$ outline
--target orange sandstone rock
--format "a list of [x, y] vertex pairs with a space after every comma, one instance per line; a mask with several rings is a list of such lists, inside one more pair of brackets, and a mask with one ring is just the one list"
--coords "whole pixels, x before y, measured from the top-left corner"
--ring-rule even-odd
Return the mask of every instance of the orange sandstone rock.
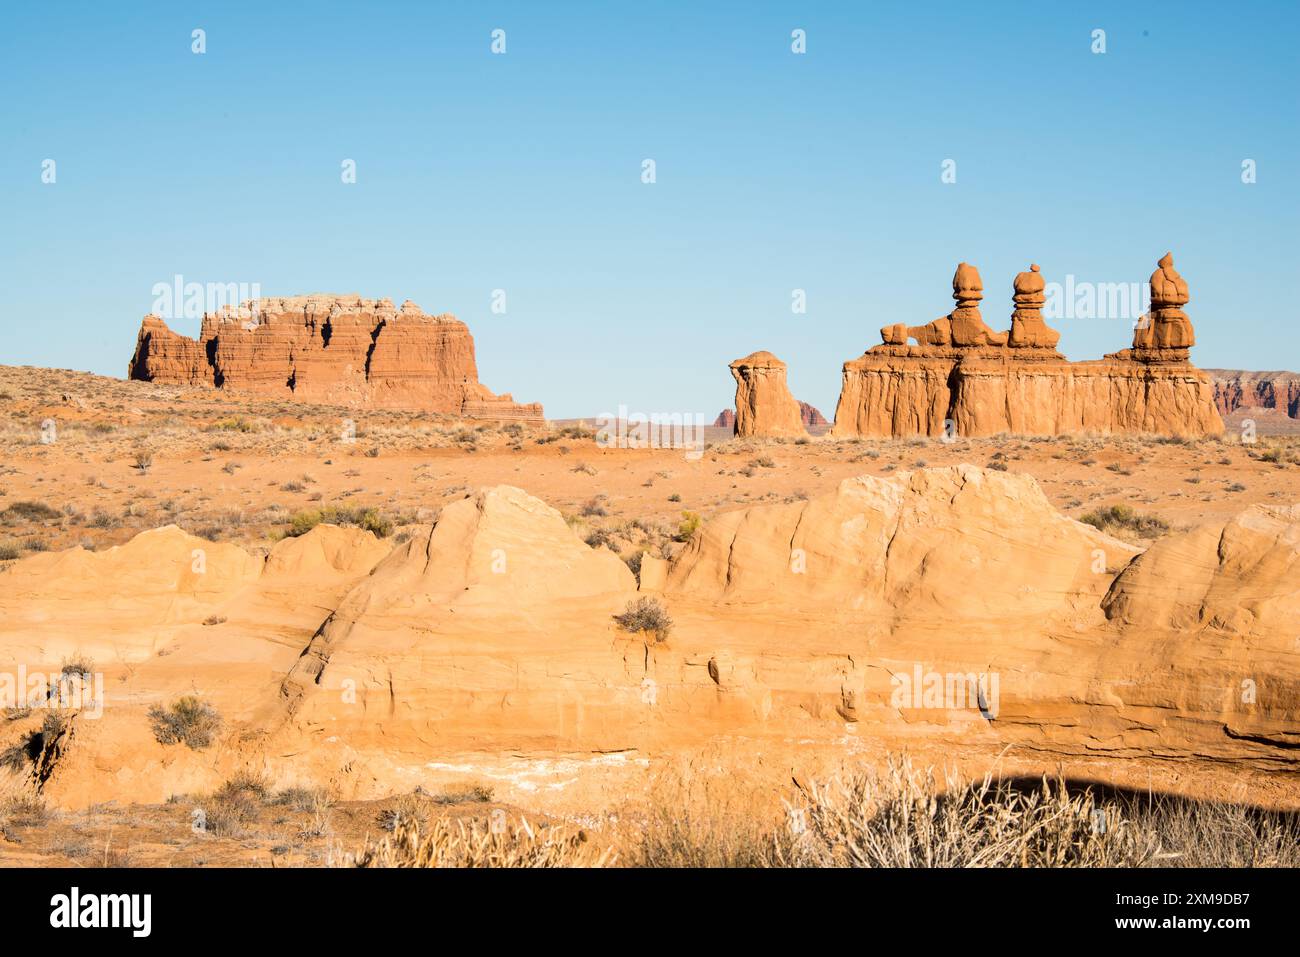
[[730, 368], [737, 385], [735, 404], [736, 411], [735, 436], [801, 436], [807, 434], [799, 403], [792, 396], [786, 382], [786, 364], [770, 352], [759, 351], [731, 363]]
[[1187, 286], [1166, 254], [1152, 278], [1152, 321], [1135, 334], [1135, 347], [1088, 362], [1070, 362], [1054, 349], [1060, 335], [1042, 320], [1045, 283], [1036, 265], [1015, 277], [1013, 325], [1009, 333], [986, 332], [976, 306], [982, 294], [978, 273], [966, 263], [959, 266], [953, 284], [958, 306], [951, 315], [919, 328], [894, 323], [881, 329], [882, 343], [843, 366], [842, 389], [831, 434], [838, 437], [927, 435], [984, 436], [1005, 432], [1044, 435], [1084, 431], [1105, 433], [1144, 432], [1189, 435], [1217, 434], [1223, 431], [1210, 378], [1188, 362], [1188, 349], [1194, 340], [1190, 321], [1179, 307], [1187, 302]]
[[1015, 277], [1013, 300], [1015, 304], [1008, 344], [1013, 348], [1036, 348], [1055, 349], [1061, 333], [1048, 327], [1042, 317], [1041, 310], [1046, 301], [1044, 280], [1037, 264], [1032, 264], [1029, 272], [1021, 272]]

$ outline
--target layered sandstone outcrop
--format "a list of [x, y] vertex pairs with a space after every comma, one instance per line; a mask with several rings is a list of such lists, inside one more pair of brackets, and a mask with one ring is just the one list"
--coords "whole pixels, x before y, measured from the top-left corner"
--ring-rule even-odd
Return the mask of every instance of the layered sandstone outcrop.
[[[783, 773], [808, 756], [852, 756], [857, 743], [880, 748], [932, 747], [1122, 782], [1135, 766], [1144, 785], [1183, 791], [1225, 768], [1256, 783], [1300, 766], [1300, 602], [1293, 586], [1300, 560], [1300, 508], [1254, 507], [1228, 521], [1161, 539], [1145, 553], [1057, 513], [1032, 477], [964, 466], [852, 478], [813, 499], [730, 510], [707, 522], [670, 564], [644, 558], [640, 587], [616, 554], [584, 545], [559, 512], [519, 489], [496, 486], [454, 503], [395, 547], [359, 530], [326, 527], [276, 544], [265, 558], [167, 529], [142, 534], [120, 550], [37, 554], [13, 563], [0, 594], [0, 655], [33, 671], [89, 655], [105, 670], [101, 716], [73, 718], [77, 732], [42, 788], [61, 807], [209, 792], [236, 771], [254, 766], [279, 781], [327, 784], [344, 796], [371, 797], [490, 772], [501, 801], [562, 801], [587, 776], [621, 765], [629, 774], [676, 753], [739, 742]], [[200, 753], [154, 740], [147, 709], [195, 693], [218, 709], [224, 722], [216, 746]], [[651, 591], [675, 621], [666, 642], [619, 630], [610, 617]], [[40, 710], [0, 727], [0, 747], [8, 748], [43, 719]], [[913, 675], [940, 677], [941, 696], [902, 695]], [[525, 770], [528, 760], [554, 773], [540, 788]], [[66, 615], [68, 588], [76, 588], [76, 616]], [[206, 573], [194, 572], [195, 550], [207, 556]]]
[[730, 363], [730, 370], [736, 382], [735, 417], [735, 435], [742, 437], [792, 437], [807, 435], [799, 404], [790, 393], [786, 380], [786, 364], [770, 352], [759, 351]]
[[1262, 409], [1272, 410], [1292, 418], [1300, 418], [1300, 374], [1289, 372], [1253, 372], [1236, 370], [1206, 369], [1213, 381], [1215, 403], [1221, 415], [1229, 415], [1240, 411]]
[[144, 318], [128, 373], [129, 378], [171, 384], [204, 385], [264, 395], [288, 397], [320, 403], [439, 412], [478, 418], [542, 421], [541, 404], [516, 404], [509, 394], [498, 396], [479, 383], [472, 337], [466, 325], [449, 315], [429, 316], [408, 300], [399, 309], [389, 300], [319, 294], [306, 296], [264, 299], [203, 317], [198, 341], [176, 334], [156, 315]]
[[1191, 365], [1188, 351], [1195, 341], [1190, 321], [1181, 308], [1188, 302], [1187, 286], [1167, 253], [1151, 277], [1152, 309], [1135, 331], [1132, 347], [1095, 361], [1071, 362], [1055, 350], [1060, 334], [1044, 322], [1045, 282], [1036, 264], [1014, 278], [1011, 330], [996, 333], [984, 324], [978, 309], [983, 286], [974, 267], [961, 263], [953, 280], [954, 312], [922, 327], [894, 324], [881, 329], [882, 343], [844, 365], [842, 386], [832, 436], [874, 436], [943, 435], [972, 437], [1008, 433], [1049, 435], [1085, 431], [1105, 433], [1142, 432], [1188, 435], [1217, 434], [1223, 430], [1209, 376]]

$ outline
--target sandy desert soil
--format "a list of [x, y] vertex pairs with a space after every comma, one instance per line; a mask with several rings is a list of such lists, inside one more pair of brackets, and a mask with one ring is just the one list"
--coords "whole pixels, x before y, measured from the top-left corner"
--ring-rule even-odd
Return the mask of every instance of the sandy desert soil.
[[[214, 540], [266, 545], [295, 512], [334, 504], [379, 509], [400, 525], [428, 519], [441, 505], [481, 486], [512, 483], [556, 506], [588, 530], [641, 519], [675, 530], [688, 510], [705, 518], [734, 507], [819, 494], [850, 476], [967, 462], [1034, 475], [1054, 505], [1076, 519], [1101, 506], [1127, 504], [1177, 527], [1227, 517], [1249, 504], [1285, 504], [1300, 499], [1300, 440], [1286, 417], [1257, 415], [1257, 443], [1242, 445], [1236, 416], [1222, 438], [1184, 442], [1154, 437], [995, 438], [971, 440], [734, 440], [713, 429], [703, 461], [690, 463], [680, 449], [599, 449], [588, 429], [571, 424], [543, 431], [395, 412], [370, 412], [236, 398], [209, 390], [163, 387], [58, 370], [0, 367], [0, 505], [5, 507], [0, 543], [27, 550], [120, 545], [141, 530], [169, 523]], [[59, 514], [13, 508], [20, 502], [36, 502]], [[42, 422], [54, 422], [53, 442], [42, 442]], [[342, 441], [347, 421], [355, 423], [355, 442]], [[151, 457], [147, 472], [136, 466], [141, 450]]]

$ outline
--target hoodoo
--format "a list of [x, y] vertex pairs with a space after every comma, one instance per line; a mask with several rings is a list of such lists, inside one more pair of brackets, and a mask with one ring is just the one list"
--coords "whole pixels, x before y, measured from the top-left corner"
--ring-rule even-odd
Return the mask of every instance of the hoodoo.
[[736, 383], [735, 414], [735, 436], [771, 437], [802, 436], [807, 434], [800, 404], [791, 394], [786, 382], [786, 364], [770, 352], [759, 351], [731, 363], [730, 368]]
[[950, 435], [973, 437], [1007, 433], [1048, 435], [1087, 431], [1102, 433], [1142, 432], [1184, 435], [1219, 434], [1223, 429], [1209, 376], [1189, 363], [1189, 350], [1195, 341], [1191, 323], [1182, 307], [1189, 301], [1187, 285], [1166, 253], [1151, 278], [1152, 309], [1136, 329], [1132, 347], [1094, 361], [1070, 362], [1055, 349], [1060, 336], [1042, 317], [1045, 283], [1037, 264], [1014, 278], [1011, 330], [997, 333], [984, 324], [978, 307], [984, 293], [977, 269], [960, 263], [953, 281], [954, 311], [924, 326], [888, 325], [881, 330], [882, 343], [843, 366], [842, 389], [831, 434], [838, 437], [869, 436]]
[[543, 421], [541, 404], [516, 404], [509, 394], [497, 396], [478, 381], [473, 339], [466, 325], [450, 315], [427, 316], [415, 303], [407, 301], [398, 309], [390, 299], [368, 300], [358, 296], [316, 295], [263, 299], [204, 316], [198, 341], [176, 334], [157, 316], [145, 316], [128, 372], [129, 378], [168, 384], [201, 385], [322, 403], [435, 412], [478, 418]]

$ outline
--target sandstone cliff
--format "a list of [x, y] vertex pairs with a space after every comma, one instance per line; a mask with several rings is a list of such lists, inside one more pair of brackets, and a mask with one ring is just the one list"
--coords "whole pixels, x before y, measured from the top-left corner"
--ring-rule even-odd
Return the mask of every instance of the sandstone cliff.
[[1187, 286], [1167, 253], [1151, 278], [1152, 310], [1135, 331], [1132, 347], [1096, 361], [1070, 362], [1055, 349], [1060, 335], [1042, 319], [1045, 283], [1036, 265], [1014, 278], [1012, 329], [997, 333], [984, 324], [978, 307], [983, 288], [975, 268], [961, 263], [952, 283], [956, 310], [924, 326], [889, 325], [881, 330], [882, 342], [845, 366], [832, 436], [986, 436], [1004, 432], [1047, 435], [1086, 431], [1105, 433], [1142, 432], [1189, 435], [1216, 434], [1223, 430], [1209, 376], [1191, 365], [1188, 356], [1195, 337], [1182, 307], [1188, 300]]
[[409, 300], [398, 309], [390, 300], [317, 294], [297, 297], [265, 299], [204, 317], [198, 341], [174, 333], [155, 315], [144, 318], [127, 375], [131, 378], [170, 384], [203, 385], [329, 404], [431, 411], [478, 418], [542, 421], [541, 405], [515, 403], [509, 394], [497, 396], [478, 382], [473, 340], [465, 324], [448, 315], [428, 316]]
[[1251, 372], [1236, 370], [1206, 369], [1213, 381], [1215, 404], [1221, 415], [1228, 415], [1242, 410], [1261, 409], [1275, 410], [1292, 418], [1300, 418], [1300, 374], [1289, 372]]

